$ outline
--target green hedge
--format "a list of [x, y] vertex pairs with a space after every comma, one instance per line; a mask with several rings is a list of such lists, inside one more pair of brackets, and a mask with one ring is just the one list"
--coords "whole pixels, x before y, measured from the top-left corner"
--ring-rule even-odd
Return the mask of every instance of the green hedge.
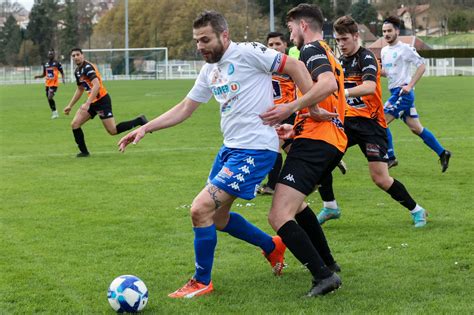
[[450, 58], [454, 57], [455, 58], [473, 58], [474, 56], [474, 48], [464, 48], [462, 49], [446, 49], [426, 50], [422, 50], [418, 51], [421, 56], [425, 58]]

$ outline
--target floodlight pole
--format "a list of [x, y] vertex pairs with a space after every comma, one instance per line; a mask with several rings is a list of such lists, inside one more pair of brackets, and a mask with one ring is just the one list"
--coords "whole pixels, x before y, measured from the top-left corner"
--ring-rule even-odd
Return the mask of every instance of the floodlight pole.
[[274, 20], [274, 1], [272, 0], [270, 0], [270, 32], [274, 32], [275, 31]]
[[125, 72], [127, 79], [129, 76], [129, 50], [128, 52], [129, 44], [128, 24], [128, 0], [125, 0], [125, 49], [126, 47], [125, 56]]

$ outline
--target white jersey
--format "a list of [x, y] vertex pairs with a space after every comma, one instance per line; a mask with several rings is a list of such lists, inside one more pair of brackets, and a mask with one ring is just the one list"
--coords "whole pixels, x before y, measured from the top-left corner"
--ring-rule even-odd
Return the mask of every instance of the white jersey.
[[281, 70], [286, 60], [286, 55], [282, 54], [259, 43], [237, 43], [231, 42], [229, 46], [219, 62], [210, 64], [206, 63], [201, 70], [194, 86], [188, 94], [187, 97], [197, 102], [207, 103], [213, 94], [220, 106], [221, 120], [221, 128], [224, 138], [224, 145], [230, 148], [279, 151], [279, 141], [274, 128], [264, 124], [259, 115], [273, 106], [272, 72]]
[[389, 89], [400, 87], [409, 83], [412, 77], [410, 65], [413, 64], [417, 67], [424, 63], [424, 59], [418, 54], [415, 48], [399, 41], [398, 43], [392, 46], [388, 45], [382, 48], [381, 53], [382, 66], [385, 70], [387, 74]]

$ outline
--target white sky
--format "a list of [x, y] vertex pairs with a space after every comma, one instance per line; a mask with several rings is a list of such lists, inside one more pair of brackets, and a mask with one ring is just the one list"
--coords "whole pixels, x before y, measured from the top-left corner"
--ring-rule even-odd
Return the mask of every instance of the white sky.
[[31, 11], [31, 9], [34, 3], [34, 0], [13, 0], [19, 3], [29, 11]]

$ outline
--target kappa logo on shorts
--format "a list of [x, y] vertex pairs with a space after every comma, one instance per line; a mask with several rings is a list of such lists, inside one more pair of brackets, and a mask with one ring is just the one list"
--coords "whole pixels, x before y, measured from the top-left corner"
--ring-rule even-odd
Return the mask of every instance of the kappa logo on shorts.
[[293, 175], [291, 174], [287, 174], [283, 179], [288, 181], [291, 182], [295, 183], [295, 180]]
[[238, 169], [240, 170], [244, 173], [246, 174], [250, 174], [250, 170], [248, 166], [246, 165], [243, 166]]
[[240, 191], [240, 188], [238, 183], [236, 182], [234, 182], [228, 185], [228, 186], [235, 190]]
[[234, 178], [235, 178], [240, 182], [245, 182], [244, 176], [243, 175], [239, 173], [240, 174], [235, 175]]
[[245, 160], [247, 164], [249, 164], [255, 167], [254, 160], [254, 158], [249, 156], [249, 158], [248, 156], [246, 160]]

